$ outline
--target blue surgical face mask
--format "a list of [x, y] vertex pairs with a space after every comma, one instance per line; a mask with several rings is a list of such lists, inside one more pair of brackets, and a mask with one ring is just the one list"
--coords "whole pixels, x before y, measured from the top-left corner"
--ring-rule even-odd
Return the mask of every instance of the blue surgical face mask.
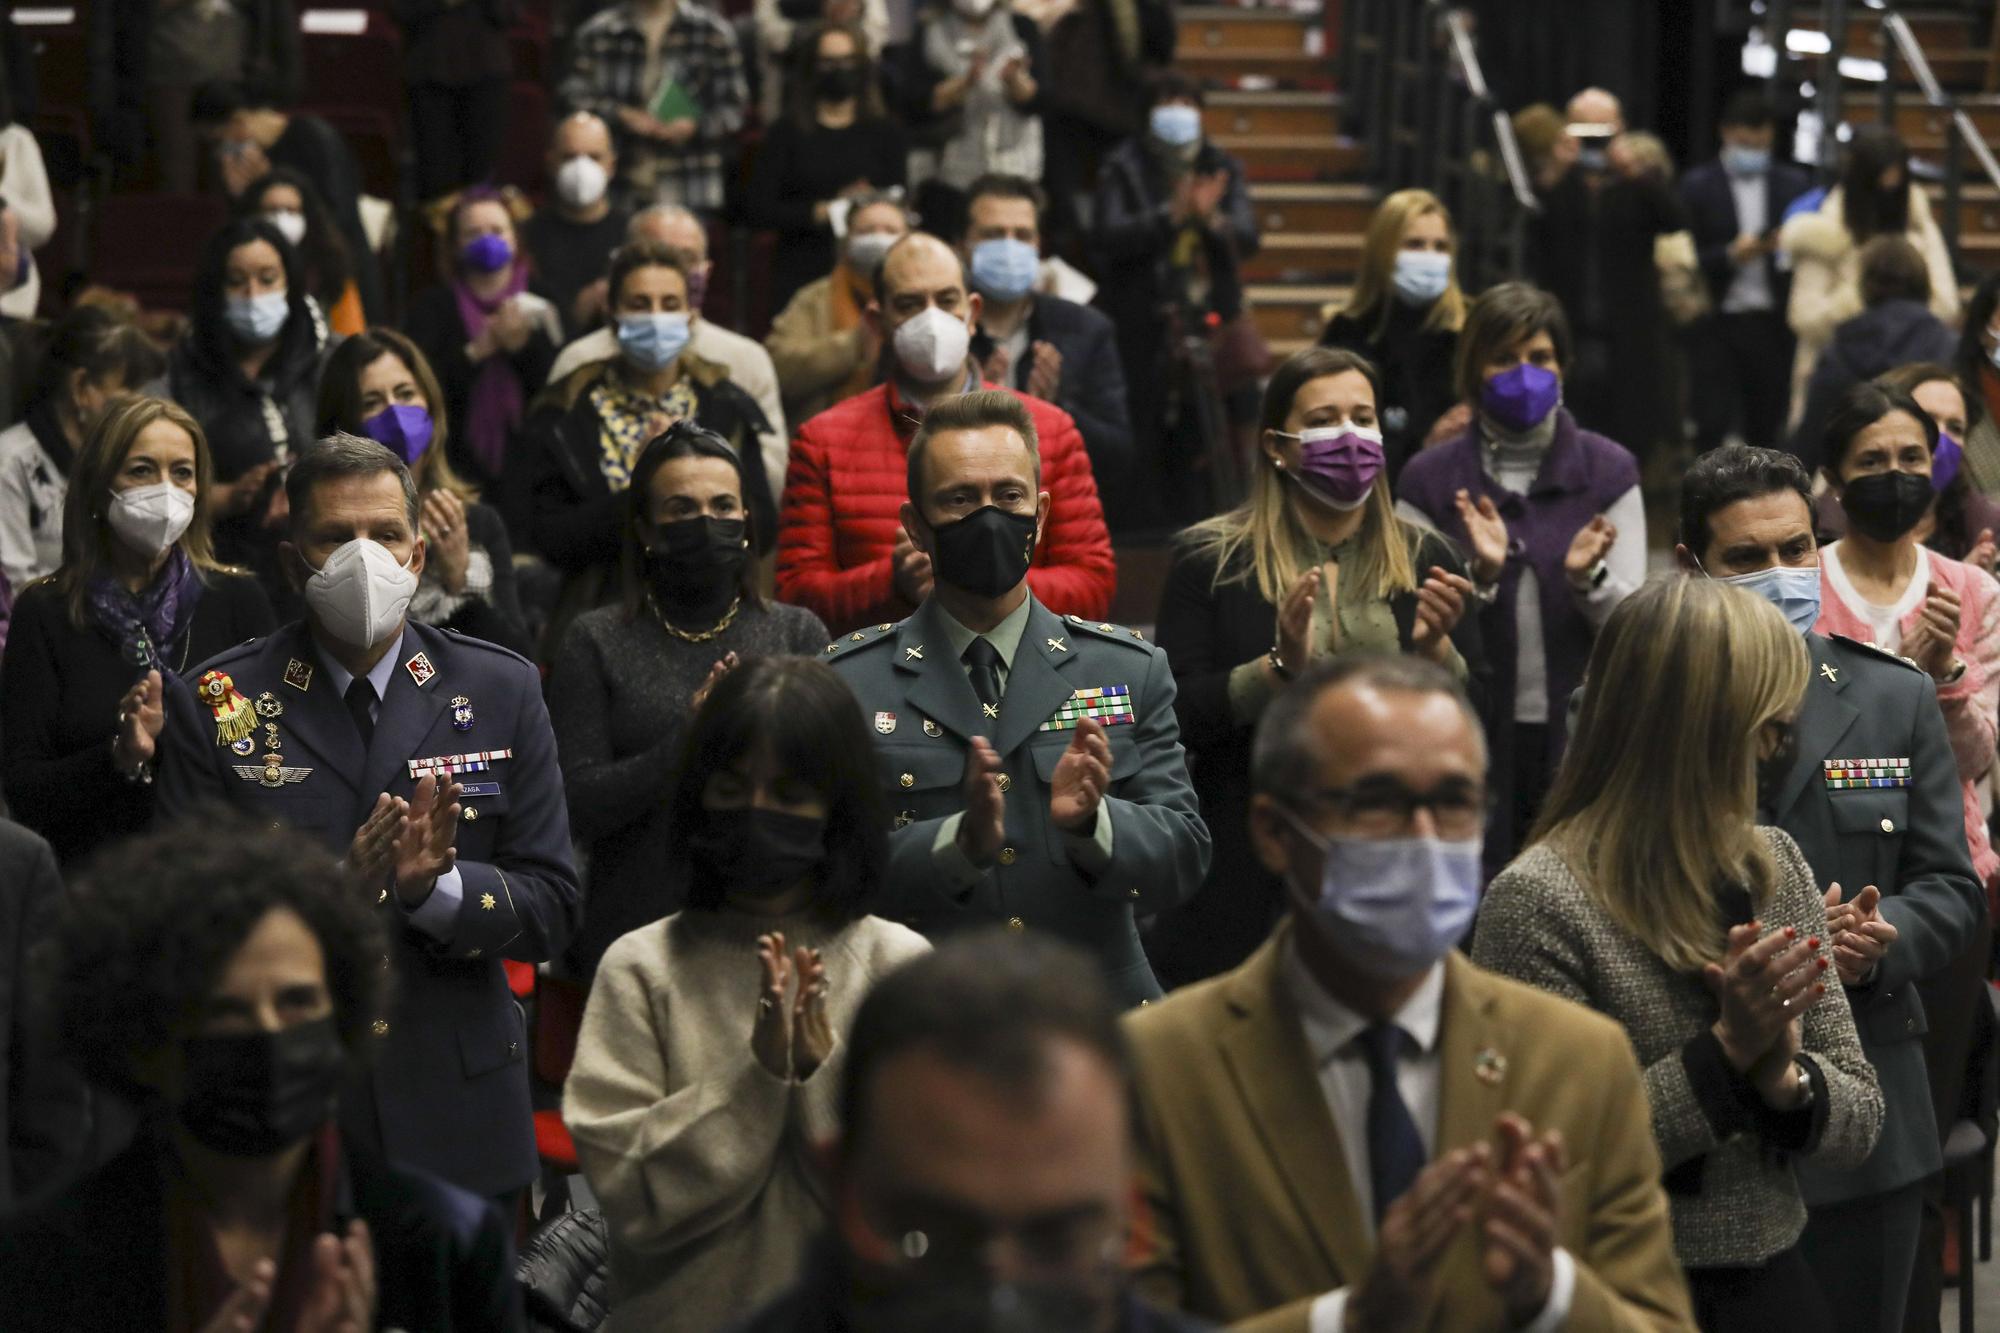
[[269, 343], [279, 335], [289, 315], [288, 293], [282, 290], [249, 297], [228, 296], [225, 301], [224, 318], [231, 332], [242, 342], [253, 345]]
[[1200, 110], [1194, 106], [1170, 103], [1155, 106], [1149, 114], [1149, 128], [1154, 137], [1166, 144], [1176, 147], [1186, 147], [1198, 141], [1202, 135]]
[[687, 345], [690, 335], [689, 316], [684, 312], [620, 314], [617, 321], [617, 338], [622, 354], [636, 366], [648, 372], [659, 371], [671, 364]]
[[1040, 257], [1035, 247], [1015, 238], [1001, 237], [981, 241], [972, 249], [969, 272], [975, 288], [989, 299], [1004, 303], [1016, 301], [1030, 292], [1039, 273]]
[[1378, 977], [1399, 978], [1417, 975], [1444, 957], [1467, 934], [1478, 906], [1482, 874], [1482, 839], [1447, 840], [1430, 837], [1375, 839], [1325, 837], [1285, 810], [1286, 821], [1324, 854], [1315, 907], [1323, 940], [1357, 970]]
[[1819, 617], [1822, 596], [1820, 568], [1816, 565], [1802, 567], [1776, 565], [1742, 575], [1716, 577], [1715, 581], [1740, 587], [1771, 602], [1800, 634], [1810, 632]]
[[1730, 175], [1743, 177], [1758, 176], [1768, 172], [1771, 160], [1770, 150], [1727, 145], [1721, 149], [1720, 159], [1725, 171]]
[[1393, 275], [1394, 288], [1401, 299], [1412, 306], [1429, 305], [1441, 297], [1449, 286], [1452, 260], [1450, 255], [1431, 251], [1402, 250], [1397, 253]]

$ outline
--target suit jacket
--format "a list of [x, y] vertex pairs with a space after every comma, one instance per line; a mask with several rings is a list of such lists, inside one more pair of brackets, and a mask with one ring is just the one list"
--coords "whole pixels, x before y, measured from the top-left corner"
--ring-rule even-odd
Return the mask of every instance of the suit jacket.
[[[507, 987], [501, 958], [537, 963], [559, 954], [577, 925], [581, 903], [555, 746], [535, 667], [513, 653], [478, 640], [410, 623], [369, 744], [366, 749], [303, 623], [221, 654], [169, 685], [156, 788], [161, 819], [194, 818], [203, 802], [220, 802], [302, 831], [343, 855], [380, 793], [409, 798], [415, 789], [410, 760], [498, 751], [487, 769], [459, 774], [468, 786], [456, 848], [464, 898], [446, 941], [417, 929], [386, 886], [379, 906], [389, 928], [397, 984], [365, 1090], [346, 1125], [366, 1142], [379, 1138], [386, 1155], [489, 1197], [524, 1186], [537, 1170], [521, 1014]], [[262, 762], [217, 741], [217, 726], [190, 686], [209, 670], [227, 673], [243, 697], [280, 710], [258, 715], [259, 736], [275, 725], [292, 781], [267, 786]]]
[[50, 844], [16, 823], [0, 818], [0, 1146], [0, 1216], [44, 1181], [49, 1179], [81, 1148], [88, 1095], [79, 1077], [59, 1060], [42, 1032], [28, 966], [31, 947], [41, 938], [41, 922], [63, 889]]
[[[1737, 270], [1727, 251], [1742, 232], [1730, 179], [1718, 160], [1692, 167], [1681, 179], [1680, 189], [1701, 268], [1717, 311], [1733, 282]], [[1764, 180], [1766, 195], [1766, 232], [1775, 232], [1788, 207], [1812, 186], [1811, 172], [1795, 163], [1774, 160]], [[1791, 280], [1789, 267], [1780, 267], [1775, 253], [1762, 257], [1775, 313], [1782, 316], [1787, 309]]]
[[[1140, 1239], [1137, 1262], [1141, 1292], [1153, 1301], [1256, 1333], [1306, 1333], [1313, 1299], [1364, 1277], [1374, 1252], [1339, 1145], [1340, 1134], [1363, 1129], [1333, 1123], [1281, 965], [1293, 928], [1288, 920], [1257, 954], [1232, 973], [1189, 987], [1125, 1020], [1136, 1058], [1140, 1181], [1152, 1227]], [[1567, 1327], [1578, 1330], [1691, 1330], [1695, 1327], [1673, 1245], [1645, 1097], [1632, 1050], [1618, 1025], [1581, 1007], [1492, 975], [1455, 953], [1447, 958], [1439, 1048], [1442, 1072], [1437, 1152], [1491, 1139], [1496, 1116], [1509, 1109], [1564, 1136], [1573, 1164], [1564, 1176], [1561, 1242], [1576, 1262], [1577, 1281]], [[1441, 1333], [1506, 1328], [1506, 1313], [1480, 1273], [1481, 1253], [1469, 1235], [1457, 1239], [1443, 1261], [1440, 1303], [1423, 1327]]]
[[[897, 811], [888, 874], [875, 910], [930, 936], [1002, 920], [1015, 929], [1034, 927], [1069, 939], [1097, 955], [1115, 994], [1127, 1005], [1159, 998], [1161, 991], [1141, 947], [1134, 916], [1152, 914], [1183, 901], [1200, 885], [1209, 863], [1210, 840], [1188, 778], [1174, 707], [1175, 689], [1165, 654], [1135, 631], [1074, 616], [1059, 618], [1034, 599], [995, 719], [986, 719], [934, 600], [927, 600], [907, 621], [855, 633], [828, 646], [826, 659], [849, 685], [878, 736], [877, 753], [889, 807]], [[1112, 828], [1111, 861], [1099, 874], [1085, 870], [1073, 860], [1068, 836], [1049, 822], [1050, 782], [1074, 730], [1040, 728], [1083, 688], [1125, 686], [1132, 722], [1105, 727], [1112, 754], [1111, 784], [1098, 813]], [[963, 810], [963, 775], [973, 737], [988, 737], [1004, 762], [1005, 846], [975, 887], [962, 891], [940, 869], [932, 851], [942, 822]]]
[[[1847, 990], [1863, 1049], [1877, 1072], [1885, 1103], [1884, 1123], [1874, 1151], [1859, 1168], [1836, 1171], [1800, 1162], [1799, 1183], [1809, 1206], [1883, 1193], [1918, 1180], [1941, 1167], [1923, 1053], [1926, 1020], [1915, 982], [1942, 974], [1967, 947], [1985, 910], [1984, 894], [1970, 864], [1957, 769], [1930, 678], [1898, 658], [1854, 642], [1808, 633], [1813, 675], [1796, 723], [1799, 755], [1771, 801], [1770, 821], [1792, 836], [1804, 854], [1820, 890], [1837, 881], [1850, 897], [1872, 883], [1883, 893], [1881, 913], [1899, 932], [1871, 984]], [[1901, 759], [1908, 762], [1907, 785], [1834, 789], [1824, 775], [1827, 760], [1864, 758]]]
[[[1124, 476], [1134, 444], [1128, 413], [1127, 388], [1114, 325], [1102, 311], [1038, 291], [1032, 295], [1027, 329], [1030, 351], [1008, 370], [1007, 383], [1026, 393], [1032, 369], [1032, 345], [1039, 340], [1049, 342], [1062, 357], [1061, 376], [1053, 402], [1073, 417], [1081, 433], [1096, 476], [1104, 482]], [[993, 349], [994, 340], [982, 331], [974, 335], [972, 351], [982, 364]]]

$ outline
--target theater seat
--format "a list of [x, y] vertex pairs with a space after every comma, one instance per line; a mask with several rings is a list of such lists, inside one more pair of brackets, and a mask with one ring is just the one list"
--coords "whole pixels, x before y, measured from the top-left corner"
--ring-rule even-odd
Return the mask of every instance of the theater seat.
[[187, 311], [197, 262], [206, 241], [228, 219], [225, 201], [217, 194], [113, 193], [98, 201], [87, 270], [95, 284], [133, 294], [147, 309]]
[[497, 173], [500, 184], [512, 185], [533, 196], [543, 193], [544, 153], [549, 137], [551, 114], [549, 94], [541, 86], [516, 79], [509, 87], [508, 126], [501, 148]]

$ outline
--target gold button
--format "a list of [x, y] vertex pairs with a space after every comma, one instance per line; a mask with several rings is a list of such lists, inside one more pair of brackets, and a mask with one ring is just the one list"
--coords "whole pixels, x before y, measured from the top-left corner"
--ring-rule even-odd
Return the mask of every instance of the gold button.
[[905, 772], [899, 778], [899, 785], [905, 789], [913, 788], [915, 780], [913, 774]]
[[997, 783], [999, 790], [1003, 795], [1011, 791], [1012, 783], [1010, 775], [1003, 773], [998, 776]]
[[1003, 865], [1013, 865], [1017, 859], [1017, 851], [1011, 847], [1004, 847], [999, 851], [998, 862]]
[[1128, 899], [1136, 900], [1141, 897], [1141, 891], [1137, 888], [1128, 889]]
[[476, 807], [467, 806], [462, 809], [462, 818], [466, 821], [471, 822], [475, 822], [480, 818], [479, 811]]
[[1015, 916], [1009, 918], [1007, 922], [1008, 929], [1015, 931], [1021, 931], [1025, 930], [1025, 923], [1022, 918]]
[[1885, 818], [1880, 821], [1880, 828], [1885, 833], [1894, 833], [1894, 824], [1892, 819]]
[[390, 1027], [386, 1020], [376, 1019], [371, 1026], [372, 1033], [378, 1037], [385, 1036], [389, 1033]]
[[476, 959], [482, 956], [483, 950], [479, 948], [472, 948], [468, 950], [467, 957], [470, 959]]

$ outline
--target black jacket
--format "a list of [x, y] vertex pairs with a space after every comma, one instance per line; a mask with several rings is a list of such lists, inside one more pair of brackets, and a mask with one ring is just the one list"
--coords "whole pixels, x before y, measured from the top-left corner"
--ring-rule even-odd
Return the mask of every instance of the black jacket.
[[1848, 389], [1898, 366], [1921, 362], [1951, 364], [1959, 340], [1930, 311], [1924, 302], [1899, 299], [1880, 303], [1841, 323], [1817, 360], [1807, 386], [1804, 408], [1792, 441], [1792, 451], [1814, 468], [1822, 461], [1822, 431], [1840, 396]]
[[4, 1216], [23, 1198], [54, 1179], [81, 1148], [88, 1093], [80, 1078], [53, 1055], [53, 1044], [34, 1009], [41, 999], [29, 973], [30, 948], [43, 938], [43, 918], [63, 889], [49, 844], [18, 824], [0, 818], [0, 1146], [0, 1216]]
[[[10, 1327], [68, 1333], [73, 1330], [164, 1328], [170, 1280], [161, 1155], [168, 1151], [157, 1136], [143, 1130], [124, 1151], [0, 1237], [0, 1294]], [[509, 1230], [491, 1203], [427, 1175], [389, 1166], [345, 1143], [335, 1222], [344, 1233], [347, 1218], [364, 1220], [370, 1230], [378, 1281], [377, 1326], [440, 1333], [508, 1331], [522, 1328], [521, 1298], [514, 1277]]]
[[[1248, 841], [1249, 766], [1254, 723], [1238, 720], [1229, 700], [1229, 673], [1266, 653], [1276, 641], [1276, 608], [1262, 597], [1253, 581], [1216, 584], [1214, 559], [1180, 545], [1167, 572], [1155, 634], [1168, 655], [1178, 691], [1176, 709], [1191, 776], [1214, 844], [1208, 879], [1192, 900], [1154, 920], [1146, 950], [1165, 986], [1185, 984], [1233, 968], [1265, 941], [1283, 907], [1282, 885], [1258, 863]], [[1469, 606], [1450, 636], [1468, 670], [1468, 689], [1478, 701], [1486, 672], [1477, 606]], [[1435, 565], [1463, 576], [1467, 563], [1451, 541], [1425, 530], [1413, 551], [1419, 579]], [[1411, 651], [1417, 598], [1410, 592], [1390, 599], [1402, 651]]]
[[[474, 456], [464, 428], [470, 396], [479, 368], [465, 355], [470, 337], [459, 311], [456, 295], [449, 283], [439, 283], [412, 297], [404, 329], [430, 362], [443, 390], [448, 418], [454, 425], [449, 444], [451, 465], [463, 475], [487, 486], [497, 480], [488, 467]], [[537, 324], [520, 350], [508, 358], [522, 386], [522, 403], [531, 403], [544, 384], [559, 350], [543, 329]]]
[[[1149, 136], [1142, 134], [1117, 146], [1104, 160], [1098, 177], [1091, 248], [1100, 282], [1097, 302], [1125, 335], [1141, 334], [1150, 344], [1160, 339], [1162, 307], [1175, 300], [1169, 258], [1179, 230], [1171, 221], [1171, 180], [1150, 146]], [[1224, 173], [1229, 180], [1218, 212], [1218, 226], [1200, 230], [1210, 287], [1208, 306], [1225, 319], [1235, 318], [1243, 304], [1239, 264], [1258, 250], [1261, 239], [1247, 191], [1246, 172], [1240, 160], [1204, 138], [1191, 169], [1198, 174]], [[1142, 383], [1155, 369], [1126, 358], [1126, 373]]]
[[[1118, 350], [1116, 328], [1101, 311], [1052, 295], [1034, 292], [1027, 327], [1030, 350], [1037, 341], [1048, 341], [1061, 356], [1061, 375], [1054, 403], [1074, 417], [1100, 483], [1125, 474], [1134, 443], [1128, 413], [1126, 379]], [[1026, 392], [1033, 362], [1030, 352], [1010, 368], [1007, 384]], [[972, 353], [983, 363], [996, 343], [982, 331], [973, 336]]]
[[315, 437], [318, 383], [325, 357], [335, 343], [315, 302], [296, 302], [275, 351], [257, 381], [247, 380], [234, 360], [233, 347], [226, 332], [191, 326], [169, 353], [167, 393], [198, 420], [208, 441], [216, 482], [227, 484], [254, 467], [277, 458], [281, 445], [294, 459]]
[[[1697, 251], [1698, 262], [1707, 281], [1715, 308], [1719, 310], [1737, 272], [1728, 251], [1742, 230], [1729, 177], [1718, 161], [1692, 167], [1680, 181], [1680, 193]], [[1763, 182], [1766, 193], [1765, 221], [1766, 233], [1775, 233], [1787, 208], [1812, 186], [1811, 173], [1797, 164], [1774, 160]], [[1775, 313], [1782, 319], [1787, 310], [1791, 278], [1789, 268], [1779, 265], [1775, 252], [1763, 258]]]
[[1437, 419], [1458, 401], [1452, 382], [1457, 333], [1422, 327], [1432, 306], [1412, 307], [1390, 295], [1386, 325], [1372, 312], [1365, 320], [1343, 312], [1328, 322], [1319, 341], [1323, 346], [1353, 351], [1373, 362], [1383, 378], [1383, 394], [1379, 413], [1392, 483], [1406, 460], [1417, 452]]

